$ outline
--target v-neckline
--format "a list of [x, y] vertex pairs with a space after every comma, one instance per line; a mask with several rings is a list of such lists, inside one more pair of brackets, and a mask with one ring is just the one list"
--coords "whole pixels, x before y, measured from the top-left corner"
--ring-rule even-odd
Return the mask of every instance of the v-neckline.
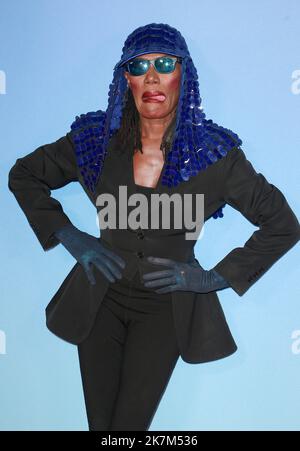
[[134, 172], [134, 154], [131, 154], [130, 159], [130, 167], [131, 177], [131, 181], [134, 187], [139, 188], [152, 189], [150, 190], [155, 191], [160, 187], [161, 181], [166, 164], [166, 160], [165, 160], [161, 170], [160, 175], [157, 182], [155, 187], [151, 187], [140, 185], [135, 183]]

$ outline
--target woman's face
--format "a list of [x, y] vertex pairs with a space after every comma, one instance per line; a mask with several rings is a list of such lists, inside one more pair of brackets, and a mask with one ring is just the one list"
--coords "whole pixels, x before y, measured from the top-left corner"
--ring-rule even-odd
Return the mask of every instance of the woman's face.
[[[180, 93], [181, 68], [181, 64], [177, 62], [175, 66], [175, 70], [169, 74], [164, 74], [158, 73], [152, 64], [150, 66], [146, 74], [138, 76], [132, 76], [126, 70], [124, 73], [134, 98], [137, 109], [141, 116], [151, 119], [152, 118], [163, 118], [171, 114], [176, 108]], [[139, 56], [139, 58], [150, 59], [156, 58], [162, 56], [167, 56], [163, 53], [152, 53]], [[158, 90], [162, 95], [160, 98], [147, 97], [147, 93], [153, 93]]]

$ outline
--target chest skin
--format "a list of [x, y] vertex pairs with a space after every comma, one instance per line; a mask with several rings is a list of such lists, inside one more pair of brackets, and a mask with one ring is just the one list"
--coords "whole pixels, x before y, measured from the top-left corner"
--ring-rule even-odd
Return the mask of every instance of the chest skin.
[[143, 146], [143, 154], [137, 149], [135, 149], [132, 162], [133, 164], [133, 179], [135, 184], [148, 187], [156, 188], [159, 181], [161, 177], [161, 173], [164, 166], [164, 161], [163, 154], [157, 141], [151, 142], [143, 140], [142, 142]]

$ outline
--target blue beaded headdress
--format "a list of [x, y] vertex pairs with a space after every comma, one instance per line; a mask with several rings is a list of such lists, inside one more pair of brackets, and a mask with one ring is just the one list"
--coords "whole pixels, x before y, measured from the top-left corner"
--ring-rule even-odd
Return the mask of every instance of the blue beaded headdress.
[[[71, 127], [71, 133], [75, 144], [78, 166], [88, 189], [94, 192], [100, 175], [110, 138], [119, 128], [121, 124], [122, 114], [126, 99], [127, 83], [124, 73], [125, 69], [124, 64], [133, 58], [148, 53], [164, 53], [182, 58], [181, 73], [181, 88], [177, 108], [174, 136], [170, 149], [166, 156], [167, 160], [161, 180], [162, 185], [170, 187], [175, 186], [195, 175], [224, 156], [234, 147], [238, 147], [243, 143], [237, 134], [206, 119], [201, 104], [197, 71], [188, 50], [185, 40], [179, 31], [166, 24], [152, 23], [135, 29], [127, 38], [124, 45], [121, 58], [114, 68], [113, 80], [109, 87], [108, 104], [106, 112], [100, 110], [77, 116]], [[213, 218], [223, 217], [222, 207], [214, 213]]]

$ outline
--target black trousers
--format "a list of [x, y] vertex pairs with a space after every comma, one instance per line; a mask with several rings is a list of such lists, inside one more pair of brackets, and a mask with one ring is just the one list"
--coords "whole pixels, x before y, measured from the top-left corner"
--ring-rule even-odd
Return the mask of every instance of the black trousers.
[[120, 430], [148, 430], [180, 355], [177, 343], [173, 319], [171, 293], [160, 294], [155, 293], [153, 289], [145, 287], [141, 282], [138, 270], [134, 277], [131, 281], [123, 278], [110, 285], [108, 290], [100, 306], [94, 326], [90, 334], [83, 342], [78, 345], [78, 352], [89, 431]]

